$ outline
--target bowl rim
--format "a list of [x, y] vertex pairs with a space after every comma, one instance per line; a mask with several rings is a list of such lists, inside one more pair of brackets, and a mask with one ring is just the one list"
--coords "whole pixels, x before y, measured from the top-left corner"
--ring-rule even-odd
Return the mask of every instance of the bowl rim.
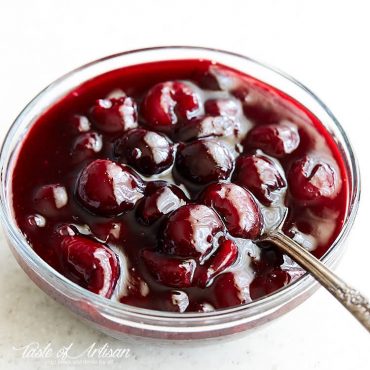
[[[25, 107], [16, 118], [10, 127], [3, 141], [0, 153], [1, 185], [0, 200], [0, 218], [3, 228], [14, 247], [20, 254], [27, 264], [40, 273], [48, 276], [52, 275], [54, 282], [70, 290], [81, 299], [92, 303], [103, 310], [107, 310], [116, 315], [128, 314], [132, 317], [154, 319], [166, 319], [167, 323], [173, 323], [177, 330], [182, 325], [182, 332], [186, 330], [190, 323], [204, 322], [204, 319], [227, 318], [235, 314], [251, 311], [251, 313], [267, 311], [286, 301], [280, 301], [282, 297], [296, 296], [300, 293], [295, 291], [300, 283], [307, 281], [307, 288], [312, 287], [315, 281], [307, 272], [292, 283], [273, 293], [248, 303], [233, 307], [207, 312], [192, 312], [178, 313], [140, 308], [108, 299], [91, 292], [71, 281], [55, 270], [40, 257], [36, 253], [27, 242], [25, 237], [18, 228], [12, 216], [11, 203], [7, 196], [7, 187], [5, 182], [9, 173], [10, 147], [12, 139], [21, 126], [27, 113], [36, 106], [39, 100], [59, 84], [82, 71], [105, 61], [137, 53], [153, 52], [167, 50], [187, 50], [200, 51], [230, 56], [243, 59], [270, 71], [291, 82], [313, 98], [329, 116], [342, 137], [352, 169], [352, 193], [349, 202], [346, 219], [338, 236], [321, 259], [325, 264], [329, 261], [333, 250], [345, 239], [351, 228], [355, 219], [359, 204], [361, 183], [358, 161], [348, 138], [343, 128], [328, 107], [307, 87], [288, 74], [274, 67], [238, 53], [212, 48], [197, 46], [187, 46], [176, 45], [172, 46], [160, 46], [136, 49], [110, 55], [85, 64], [61, 76], [38, 93]], [[13, 152], [19, 147], [23, 140], [19, 140]]]

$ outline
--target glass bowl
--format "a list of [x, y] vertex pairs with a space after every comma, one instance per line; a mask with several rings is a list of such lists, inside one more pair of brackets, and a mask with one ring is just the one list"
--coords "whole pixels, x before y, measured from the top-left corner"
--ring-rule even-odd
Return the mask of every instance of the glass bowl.
[[277, 292], [248, 304], [207, 313], [174, 313], [143, 309], [111, 301], [82, 288], [69, 280], [53, 269], [34, 252], [17, 226], [13, 214], [11, 202], [11, 189], [12, 171], [20, 145], [27, 132], [41, 114], [62, 97], [81, 84], [100, 74], [122, 67], [154, 61], [185, 59], [206, 59], [215, 61], [250, 75], [281, 90], [301, 103], [320, 119], [337, 143], [347, 168], [349, 185], [349, 201], [347, 215], [341, 232], [322, 259], [324, 263], [330, 267], [336, 263], [342, 254], [346, 237], [353, 223], [359, 203], [360, 183], [358, 165], [347, 136], [338, 122], [326, 106], [308, 89], [290, 76], [249, 58], [233, 53], [207, 48], [174, 46], [176, 47], [160, 47], [130, 51], [103, 58], [74, 70], [54, 82], [37, 95], [23, 110], [12, 125], [3, 144], [0, 160], [1, 172], [1, 203], [0, 218], [10, 247], [19, 264], [33, 281], [50, 296], [67, 307], [78, 316], [105, 333], [119, 339], [125, 339], [129, 336], [152, 338], [164, 340], [188, 340], [224, 337], [253, 329], [289, 311], [309, 297], [318, 285], [308, 273]]

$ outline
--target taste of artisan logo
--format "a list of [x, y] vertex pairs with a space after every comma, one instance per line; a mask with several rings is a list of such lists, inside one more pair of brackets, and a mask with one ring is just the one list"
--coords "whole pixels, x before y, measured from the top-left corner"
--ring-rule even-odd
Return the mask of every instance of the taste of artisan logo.
[[55, 364], [60, 363], [92, 363], [107, 364], [117, 360], [126, 359], [130, 357], [131, 353], [130, 348], [115, 347], [111, 347], [108, 343], [98, 346], [95, 342], [83, 349], [77, 349], [73, 342], [65, 346], [54, 348], [50, 342], [44, 346], [37, 342], [32, 342], [24, 346], [18, 347], [13, 346], [13, 350], [21, 353], [22, 358], [33, 359], [43, 359]]

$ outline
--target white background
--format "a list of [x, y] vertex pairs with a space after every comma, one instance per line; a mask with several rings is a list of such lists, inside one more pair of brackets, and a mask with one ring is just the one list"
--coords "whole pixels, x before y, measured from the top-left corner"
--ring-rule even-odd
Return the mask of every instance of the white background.
[[[138, 0], [126, 1], [38, 1], [0, 0], [0, 137], [1, 141], [13, 120], [28, 101], [47, 84], [62, 74], [80, 65], [100, 57], [121, 51], [154, 45], [183, 44], [222, 48], [241, 53], [276, 66], [294, 76], [315, 91], [333, 111], [348, 133], [360, 161], [362, 173], [362, 197], [360, 210], [354, 227], [348, 239], [348, 249], [337, 271], [344, 278], [370, 296], [370, 243], [369, 239], [370, 179], [370, 60], [369, 47], [370, 23], [368, 1], [325, 1], [321, 0], [299, 1], [256, 0], [230, 1], [172, 0], [142, 1]], [[144, 369], [204, 369], [314, 369], [370, 369], [370, 335], [327, 293], [322, 288], [308, 301], [282, 318], [239, 340], [222, 344], [207, 345], [197, 344], [195, 348], [166, 346], [160, 348], [139, 343], [119, 343], [89, 328], [39, 290], [23, 273], [11, 255], [1, 234], [0, 257], [0, 369], [51, 369], [45, 360], [27, 360], [12, 349], [36, 341], [45, 346], [50, 341], [55, 350], [72, 342], [77, 353], [95, 342], [101, 345], [108, 343], [112, 346], [130, 347], [132, 355], [129, 359], [115, 362], [110, 368]], [[73, 364], [76, 369], [84, 365]]]

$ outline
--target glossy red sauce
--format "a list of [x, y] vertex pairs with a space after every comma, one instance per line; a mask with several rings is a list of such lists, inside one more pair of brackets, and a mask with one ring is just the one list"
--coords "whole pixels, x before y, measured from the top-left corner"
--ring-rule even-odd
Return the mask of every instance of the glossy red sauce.
[[13, 173], [13, 205], [17, 223], [35, 252], [60, 273], [93, 292], [135, 306], [168, 311], [205, 311], [247, 303], [283, 287], [304, 273], [297, 265], [270, 245], [258, 243], [259, 234], [277, 222], [285, 206], [289, 211], [283, 230], [319, 257], [325, 253], [340, 232], [347, 210], [348, 181], [343, 161], [334, 140], [318, 119], [302, 105], [280, 91], [237, 71], [203, 60], [182, 60], [158, 62], [122, 68], [97, 77], [74, 90], [54, 105], [39, 118], [23, 141]]

